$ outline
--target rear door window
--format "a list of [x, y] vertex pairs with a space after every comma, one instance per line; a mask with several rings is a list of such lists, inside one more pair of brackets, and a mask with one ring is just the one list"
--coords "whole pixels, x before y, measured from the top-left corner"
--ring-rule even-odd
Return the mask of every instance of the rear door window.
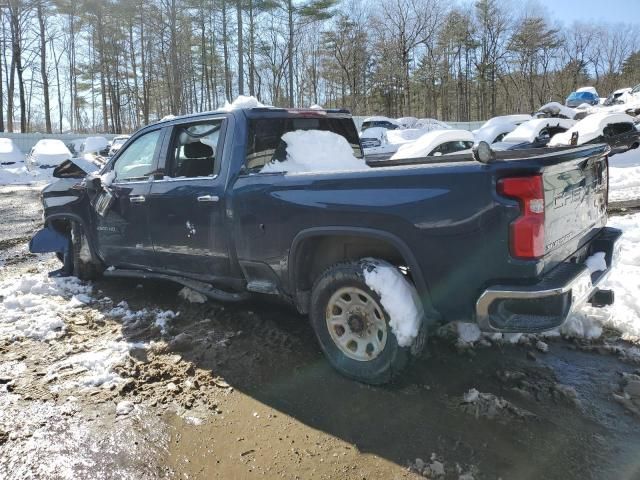
[[258, 173], [264, 165], [272, 161], [286, 161], [286, 143], [281, 139], [285, 133], [298, 130], [319, 130], [330, 131], [344, 137], [352, 147], [354, 156], [362, 159], [362, 154], [359, 137], [353, 121], [349, 118], [333, 118], [327, 117], [315, 118], [271, 118], [249, 119], [249, 126], [245, 166], [249, 173]]

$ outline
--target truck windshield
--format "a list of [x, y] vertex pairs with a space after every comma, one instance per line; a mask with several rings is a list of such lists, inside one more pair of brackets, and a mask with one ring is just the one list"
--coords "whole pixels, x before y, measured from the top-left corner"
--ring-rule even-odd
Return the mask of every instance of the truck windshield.
[[287, 147], [281, 139], [285, 133], [298, 130], [321, 130], [330, 131], [344, 137], [352, 147], [354, 155], [358, 158], [362, 158], [362, 153], [356, 128], [351, 118], [333, 118], [329, 117], [315, 118], [270, 118], [250, 119], [247, 144], [246, 165], [249, 171], [257, 172], [267, 163], [278, 158], [277, 152]]

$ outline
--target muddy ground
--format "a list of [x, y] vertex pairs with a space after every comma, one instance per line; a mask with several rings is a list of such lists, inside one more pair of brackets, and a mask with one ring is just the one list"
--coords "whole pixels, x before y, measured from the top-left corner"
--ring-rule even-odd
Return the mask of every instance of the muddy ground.
[[[610, 331], [598, 342], [550, 340], [546, 354], [534, 345], [497, 344], [461, 350], [451, 338], [430, 338], [425, 358], [419, 359], [396, 384], [376, 388], [349, 381], [334, 372], [323, 358], [307, 320], [286, 307], [263, 299], [236, 305], [190, 303], [178, 296], [179, 286], [162, 282], [106, 279], [93, 283], [91, 303], [63, 311], [64, 334], [48, 340], [3, 338], [0, 342], [0, 478], [329, 478], [350, 479], [399, 478], [504, 479], [640, 479], [640, 418], [630, 405], [619, 401], [624, 382], [640, 369], [632, 347]], [[0, 187], [0, 282], [59, 268], [54, 257], [29, 255], [24, 244], [41, 220], [37, 190]], [[86, 353], [99, 352], [106, 345], [129, 345], [128, 349], [106, 373], [116, 379], [102, 384], [82, 384], [82, 377], [90, 367], [69, 360]], [[123, 299], [137, 316], [132, 319], [112, 314]], [[154, 318], [166, 310], [180, 313], [160, 328]]]

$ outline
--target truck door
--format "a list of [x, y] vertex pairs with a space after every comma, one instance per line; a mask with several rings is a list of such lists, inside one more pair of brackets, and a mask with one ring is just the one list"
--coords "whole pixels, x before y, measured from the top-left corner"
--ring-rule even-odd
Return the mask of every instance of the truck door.
[[120, 152], [102, 177], [112, 177], [111, 183], [101, 190], [94, 202], [96, 231], [96, 236], [99, 252], [107, 266], [150, 267], [154, 264], [154, 252], [148, 229], [148, 210], [147, 197], [151, 188], [150, 175], [157, 161], [164, 132], [161, 128], [144, 132], [132, 140], [124, 151]]
[[229, 270], [228, 233], [225, 227], [224, 177], [221, 173], [221, 165], [223, 141], [217, 140], [224, 139], [227, 121], [222, 114], [203, 120], [175, 124], [171, 133], [169, 146], [164, 157], [164, 179], [152, 180], [148, 204], [150, 217], [150, 232], [159, 268], [168, 272], [193, 276], [204, 279], [228, 276]]

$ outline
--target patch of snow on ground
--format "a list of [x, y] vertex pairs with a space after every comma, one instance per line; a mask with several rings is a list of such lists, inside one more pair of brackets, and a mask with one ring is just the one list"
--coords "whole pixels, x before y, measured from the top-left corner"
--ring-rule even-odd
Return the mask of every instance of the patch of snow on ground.
[[380, 296], [382, 304], [389, 316], [389, 324], [400, 346], [409, 347], [418, 334], [423, 315], [421, 302], [415, 289], [398, 269], [388, 263], [372, 259], [367, 259], [363, 272], [366, 284]]
[[193, 290], [188, 287], [184, 287], [177, 293], [180, 297], [192, 303], [204, 303], [207, 301], [207, 297], [199, 292]]
[[474, 343], [480, 339], [481, 335], [481, 331], [476, 323], [456, 322], [456, 327], [458, 335], [458, 341], [464, 344]]
[[11, 165], [6, 165], [0, 166], [0, 185], [18, 185], [42, 183], [51, 181], [52, 177], [52, 169], [41, 169], [37, 168], [30, 171], [22, 162]]
[[298, 130], [284, 134], [282, 139], [287, 145], [287, 157], [285, 161], [273, 161], [267, 164], [261, 169], [261, 173], [278, 172], [297, 173], [331, 171], [356, 171], [370, 168], [363, 159], [359, 159], [354, 156], [352, 147], [344, 137], [333, 132], [314, 130]]
[[0, 283], [0, 338], [6, 338], [13, 339], [27, 337], [37, 339], [47, 339], [54, 338], [60, 335], [65, 327], [61, 314], [70, 307], [77, 306], [77, 302], [84, 303], [91, 301], [91, 287], [82, 283], [75, 277], [59, 278], [50, 278], [45, 274], [24, 275], [18, 280], [11, 279]]
[[640, 148], [615, 155], [610, 158], [609, 179], [609, 201], [612, 202], [626, 201], [636, 199], [640, 199]]

